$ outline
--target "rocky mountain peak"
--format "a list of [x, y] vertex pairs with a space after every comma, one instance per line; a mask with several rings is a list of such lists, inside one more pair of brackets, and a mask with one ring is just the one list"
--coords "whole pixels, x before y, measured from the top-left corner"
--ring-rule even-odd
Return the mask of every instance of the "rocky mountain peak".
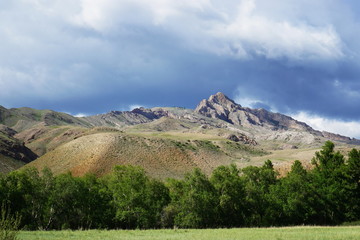
[[196, 113], [212, 118], [224, 120], [225, 121], [236, 126], [241, 126], [254, 129], [255, 128], [261, 131], [267, 130], [283, 132], [289, 130], [299, 132], [305, 132], [317, 137], [324, 137], [331, 140], [353, 144], [360, 144], [360, 140], [350, 138], [339, 135], [315, 130], [305, 123], [296, 120], [283, 114], [270, 112], [264, 109], [254, 109], [243, 107], [227, 97], [223, 93], [219, 92], [214, 95], [210, 96], [208, 100], [202, 100], [195, 110]]
[[232, 100], [220, 92], [219, 92], [214, 95], [211, 95], [208, 100], [204, 99], [200, 102], [198, 106], [196, 107], [195, 112], [212, 118], [216, 118], [232, 123], [230, 119], [229, 118], [229, 113], [236, 111], [236, 110], [241, 108], [241, 106], [237, 104]]
[[269, 129], [276, 130], [282, 129], [284, 130], [291, 129], [295, 129], [308, 131], [312, 131], [312, 129], [304, 123], [299, 122], [283, 114], [273, 113], [263, 109], [254, 109], [242, 107], [241, 105], [236, 103], [220, 92], [219, 92], [214, 95], [210, 96], [208, 100], [202, 100], [195, 110], [198, 113], [204, 115], [208, 117], [220, 119], [228, 122], [232, 124], [241, 126], [250, 127], [256, 126], [265, 127]]
[[215, 104], [221, 105], [221, 106], [230, 108], [234, 106], [232, 105], [236, 105], [241, 107], [240, 105], [236, 104], [233, 100], [229, 98], [224, 94], [221, 92], [219, 92], [214, 95], [211, 95], [208, 100], [208, 102]]

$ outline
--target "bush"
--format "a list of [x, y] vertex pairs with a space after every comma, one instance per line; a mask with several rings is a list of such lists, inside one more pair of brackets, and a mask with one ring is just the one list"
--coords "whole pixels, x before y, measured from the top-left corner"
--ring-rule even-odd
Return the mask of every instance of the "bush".
[[0, 228], [0, 240], [14, 240], [18, 239], [17, 236], [19, 231], [20, 219], [17, 213], [15, 217], [11, 215], [9, 210], [7, 208], [3, 206], [1, 209]]

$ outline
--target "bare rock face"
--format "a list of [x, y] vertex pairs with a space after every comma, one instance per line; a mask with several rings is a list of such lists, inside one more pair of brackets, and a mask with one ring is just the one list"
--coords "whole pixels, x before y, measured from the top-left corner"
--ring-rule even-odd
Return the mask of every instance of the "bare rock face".
[[112, 111], [108, 113], [91, 116], [83, 118], [86, 121], [93, 126], [100, 126], [121, 127], [131, 125], [141, 124], [151, 122], [162, 117], [166, 117], [170, 114], [168, 112], [162, 109], [158, 109], [153, 111], [152, 109], [147, 109], [140, 107], [135, 109], [131, 111]]
[[[22, 141], [26, 144], [28, 144], [40, 137], [40, 136], [46, 132], [46, 130], [44, 127], [41, 127], [37, 128], [33, 128], [23, 131], [22, 132], [15, 135], [14, 137]], [[46, 125], [41, 125], [44, 126]]]
[[136, 108], [131, 111], [131, 113], [140, 115], [145, 117], [150, 120], [158, 119], [162, 117], [168, 117], [169, 115], [169, 113], [161, 108], [157, 110], [147, 109], [140, 107], [141, 108]]
[[[24, 145], [24, 143], [13, 137], [14, 135], [14, 131], [9, 128], [5, 128], [7, 127], [1, 129], [0, 133], [0, 162], [2, 161], [1, 156], [6, 156], [23, 162], [26, 163], [30, 162], [37, 158], [37, 155], [34, 153]], [[9, 134], [6, 133], [9, 132]]]
[[227, 97], [222, 93], [217, 93], [217, 94], [210, 96], [208, 100], [202, 100], [195, 110], [195, 112], [203, 115], [208, 117], [220, 119], [228, 122], [235, 125], [243, 126], [248, 127], [259, 126], [274, 130], [284, 129], [285, 130], [289, 129], [293, 129], [309, 131], [314, 130], [304, 123], [295, 120], [285, 115], [277, 113], [273, 113], [268, 111], [264, 109], [254, 109], [242, 107], [240, 104], [237, 104], [232, 100]]
[[245, 144], [253, 145], [254, 146], [258, 144], [255, 140], [251, 138], [244, 134], [240, 134], [234, 135], [236, 134], [231, 134], [226, 138], [228, 139], [235, 142], [241, 142]]
[[317, 137], [322, 137], [331, 140], [360, 145], [360, 140], [350, 138], [336, 134], [326, 132], [322, 132], [315, 130], [305, 123], [296, 120], [288, 116], [278, 113], [274, 113], [261, 108], [259, 109], [254, 109], [243, 107], [227, 97], [222, 93], [220, 93], [210, 96], [208, 100], [202, 100], [195, 110], [196, 113], [212, 118], [224, 120], [225, 121], [236, 126], [243, 126], [252, 129], [257, 128], [261, 132], [270, 131], [270, 137], [275, 134], [285, 135], [281, 133], [288, 131], [292, 132], [294, 136], [286, 137], [284, 141], [296, 140], [300, 136], [307, 136], [310, 140], [310, 135], [313, 142]]
[[241, 106], [237, 104], [232, 100], [227, 97], [223, 94], [223, 93], [219, 92], [217, 94], [210, 96], [208, 100], [204, 99], [200, 103], [195, 110], [195, 112], [203, 115], [207, 117], [220, 119], [226, 121], [230, 123], [233, 123], [231, 119], [229, 118], [229, 114], [236, 111], [236, 110], [241, 108]]
[[200, 103], [195, 110], [195, 112], [203, 115], [207, 117], [213, 118], [220, 119], [232, 124], [241, 126], [245, 126], [250, 127], [254, 125], [262, 125], [261, 119], [260, 119], [246, 108], [244, 108], [239, 104], [237, 104], [232, 100], [219, 91], [217, 94], [210, 96], [208, 100], [204, 99]]
[[0, 154], [19, 160], [23, 162], [28, 163], [36, 159], [37, 157], [38, 156], [29, 149], [22, 143], [15, 141], [6, 141], [6, 140], [0, 143]]
[[324, 137], [333, 141], [336, 141], [343, 142], [351, 144], [360, 145], [360, 140], [353, 138], [348, 137], [337, 134], [332, 133], [324, 131], [321, 132], [321, 133], [323, 137]]
[[14, 136], [17, 132], [13, 129], [6, 126], [7, 125], [0, 124], [0, 132], [6, 135], [10, 136]]

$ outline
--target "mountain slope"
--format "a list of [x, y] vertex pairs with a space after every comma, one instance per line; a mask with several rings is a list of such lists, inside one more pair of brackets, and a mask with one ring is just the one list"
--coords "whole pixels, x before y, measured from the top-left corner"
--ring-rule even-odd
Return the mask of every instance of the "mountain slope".
[[147, 123], [165, 116], [168, 116], [168, 112], [161, 109], [156, 110], [140, 108], [137, 108], [131, 111], [112, 111], [106, 114], [102, 114], [81, 118], [92, 126], [101, 126], [116, 127], [120, 128], [125, 126], [132, 125]]
[[12, 109], [0, 108], [0, 121], [8, 126], [4, 127], [5, 136], [18, 143], [25, 146], [40, 157], [27, 165], [39, 168], [49, 167], [57, 174], [69, 171], [76, 175], [80, 175], [91, 172], [97, 175], [107, 174], [116, 164], [130, 164], [142, 166], [151, 176], [163, 178], [168, 177], [179, 177], [196, 166], [208, 173], [218, 166], [234, 163], [241, 167], [256, 164], [261, 165], [263, 160], [268, 157], [276, 164], [284, 164], [283, 153], [289, 154], [291, 160], [297, 158], [307, 163], [311, 160], [308, 153], [316, 151], [327, 140], [332, 140], [347, 146], [347, 144], [359, 144], [359, 140], [349, 138], [335, 134], [316, 131], [306, 124], [283, 114], [273, 113], [263, 109], [244, 108], [220, 92], [201, 101], [195, 110], [175, 107], [137, 108], [131, 111], [113, 111], [108, 113], [79, 118], [49, 110], [38, 110], [26, 108]]
[[24, 146], [22, 142], [14, 138], [16, 131], [6, 126], [0, 124], [0, 173], [6, 173], [10, 171], [14, 170], [36, 159], [37, 155], [31, 151], [31, 150]]
[[121, 132], [101, 132], [83, 136], [60, 146], [27, 165], [27, 167], [33, 166], [39, 169], [45, 167], [49, 167], [56, 174], [62, 173], [70, 171], [75, 175], [82, 175], [89, 172], [99, 175], [103, 175], [111, 171], [115, 165], [124, 164], [138, 165], [144, 168], [150, 176], [159, 178], [174, 177], [180, 177], [195, 167], [199, 167], [204, 171], [209, 173], [215, 168], [220, 165], [227, 165], [234, 162], [240, 166], [248, 165], [250, 156], [259, 156], [267, 153], [255, 147], [247, 146], [224, 139], [220, 137], [212, 140], [206, 140], [208, 136], [197, 137], [195, 136], [190, 140], [186, 134], [177, 133], [172, 136], [168, 136], [139, 134], [129, 134]]
[[22, 107], [24, 108], [15, 108], [7, 109], [1, 106], [0, 107], [0, 123], [9, 127], [19, 132], [29, 129], [39, 124], [42, 124], [46, 126], [69, 125], [77, 126], [90, 127], [90, 124], [80, 118], [75, 117], [65, 113], [57, 112], [50, 110], [38, 110], [30, 108]]
[[[305, 123], [296, 120], [288, 116], [278, 113], [273, 113], [263, 109], [257, 109], [245, 108], [235, 102], [224, 95], [224, 94], [220, 92], [211, 96], [210, 96], [208, 100], [204, 99], [200, 103], [196, 108], [195, 112], [211, 118], [220, 119], [236, 126], [241, 126], [259, 130], [258, 138], [262, 138], [262, 134], [270, 132], [266, 130], [269, 130], [280, 133], [285, 131], [294, 132], [301, 132], [305, 135], [312, 135], [314, 141], [320, 137], [335, 141], [343, 142], [349, 144], [360, 144], [359, 140], [339, 135], [315, 130]], [[290, 134], [286, 134], [289, 138]], [[275, 136], [279, 136], [276, 133]]]

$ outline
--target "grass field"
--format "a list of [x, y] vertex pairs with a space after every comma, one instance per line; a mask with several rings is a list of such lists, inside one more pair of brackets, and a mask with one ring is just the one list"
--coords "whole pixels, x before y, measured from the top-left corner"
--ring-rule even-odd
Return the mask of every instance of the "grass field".
[[25, 240], [45, 239], [52, 240], [72, 239], [83, 240], [98, 240], [102, 239], [127, 240], [198, 240], [260, 240], [264, 239], [269, 240], [350, 240], [356, 240], [360, 239], [360, 227], [291, 227], [287, 228], [254, 228], [232, 229], [216, 229], [194, 230], [186, 230], [182, 229], [174, 230], [112, 230], [68, 231], [32, 231], [21, 231], [18, 238]]

